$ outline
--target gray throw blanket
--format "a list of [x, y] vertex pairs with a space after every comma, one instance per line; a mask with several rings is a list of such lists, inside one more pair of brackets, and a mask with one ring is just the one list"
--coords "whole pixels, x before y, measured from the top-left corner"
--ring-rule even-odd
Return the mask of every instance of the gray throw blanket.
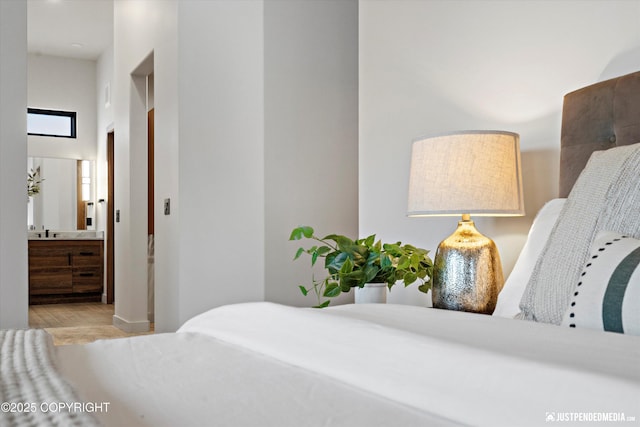
[[[82, 410], [82, 404], [76, 396], [72, 388], [61, 376], [55, 368], [52, 338], [43, 329], [30, 329], [26, 330], [0, 330], [0, 425], [20, 427], [34, 426], [98, 426], [99, 424], [91, 414]], [[74, 405], [68, 408], [64, 404]]]

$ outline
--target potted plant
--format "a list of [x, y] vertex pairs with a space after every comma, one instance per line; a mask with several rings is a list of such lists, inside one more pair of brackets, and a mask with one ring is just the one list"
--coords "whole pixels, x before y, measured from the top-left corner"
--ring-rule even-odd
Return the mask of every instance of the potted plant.
[[426, 293], [430, 288], [433, 265], [427, 250], [398, 242], [390, 244], [375, 240], [375, 234], [359, 240], [353, 240], [343, 235], [331, 234], [321, 238], [315, 237], [313, 227], [301, 226], [292, 230], [289, 240], [310, 239], [318, 243], [308, 248], [300, 247], [295, 254], [294, 261], [306, 252], [311, 258], [311, 265], [314, 266], [320, 258], [324, 258], [324, 266], [327, 271], [327, 276], [321, 280], [312, 279], [312, 285], [308, 287], [300, 285], [299, 289], [305, 296], [313, 290], [318, 299], [317, 308], [327, 307], [330, 303], [329, 299], [322, 302], [322, 298], [332, 298], [355, 287], [362, 288], [369, 283], [384, 283], [390, 289], [397, 281], [402, 281], [405, 287], [417, 281], [421, 282], [419, 290]]

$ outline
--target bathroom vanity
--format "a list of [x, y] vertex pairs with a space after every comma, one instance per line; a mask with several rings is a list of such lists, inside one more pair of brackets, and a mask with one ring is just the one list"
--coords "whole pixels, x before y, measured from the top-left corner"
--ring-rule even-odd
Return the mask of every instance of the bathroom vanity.
[[103, 250], [104, 241], [101, 232], [48, 232], [29, 232], [28, 252], [29, 272], [29, 304], [41, 304], [101, 301], [103, 290], [104, 257]]

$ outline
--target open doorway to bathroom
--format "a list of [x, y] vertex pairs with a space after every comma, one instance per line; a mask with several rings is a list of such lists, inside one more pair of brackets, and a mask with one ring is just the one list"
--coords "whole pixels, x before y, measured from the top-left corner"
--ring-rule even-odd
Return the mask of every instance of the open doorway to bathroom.
[[[66, 302], [51, 304], [43, 304], [29, 305], [29, 325], [33, 328], [44, 328], [51, 334], [56, 345], [86, 343], [99, 339], [116, 338], [134, 335], [120, 330], [112, 325], [112, 319], [114, 312], [114, 264], [115, 188], [115, 133], [113, 128], [106, 133], [106, 196], [106, 200], [100, 199], [98, 203], [103, 209], [99, 212], [106, 219], [104, 237], [104, 289], [102, 293], [102, 302]], [[83, 270], [74, 273], [81, 280], [91, 277], [95, 273], [91, 268], [87, 268], [85, 259]], [[86, 225], [86, 215], [82, 215], [82, 219], [78, 219], [78, 230], [83, 229], [80, 224]], [[81, 167], [78, 161], [78, 200], [80, 200], [80, 171]], [[78, 255], [86, 255], [87, 248], [81, 247]], [[59, 275], [63, 278], [64, 268], [59, 268]]]
[[113, 130], [107, 133], [107, 213], [106, 236], [107, 240], [106, 245], [106, 258], [105, 256], [106, 272], [106, 304], [114, 304], [114, 278], [115, 254], [114, 250], [115, 226], [115, 158], [115, 133]]
[[[154, 245], [154, 238], [155, 234], [154, 229], [154, 205], [155, 201], [154, 194], [154, 117], [155, 109], [151, 104], [147, 114], [147, 124], [148, 130], [147, 135], [148, 187], [147, 197], [148, 201], [148, 207], [147, 211], [148, 219], [148, 229], [147, 233], [148, 237], [148, 266], [148, 318], [149, 322], [154, 323], [155, 277], [154, 272], [155, 268], [154, 255], [155, 250]], [[148, 85], [149, 90], [152, 91], [153, 85], [153, 73], [147, 78], [151, 81]]]
[[[27, 171], [40, 167], [39, 174], [43, 180], [36, 198], [32, 197], [29, 204], [33, 212], [28, 223], [31, 232], [43, 236], [29, 256], [29, 326], [43, 328], [90, 327], [98, 325], [111, 326], [114, 308], [113, 301], [113, 252], [108, 251], [108, 245], [113, 245], [113, 235], [107, 240], [107, 232], [114, 229], [112, 221], [107, 228], [107, 209], [113, 206], [113, 194], [107, 196], [105, 139], [108, 129], [102, 127], [113, 120], [110, 105], [110, 83], [114, 74], [113, 29], [115, 3], [111, 0], [104, 0], [86, 8], [86, 2], [59, 2], [29, 1], [27, 5], [27, 101], [30, 108], [63, 112], [62, 117], [72, 113], [77, 124], [72, 133], [48, 137], [37, 132], [28, 136], [28, 158]], [[90, 165], [90, 197], [85, 197], [82, 192], [87, 177], [81, 164]], [[71, 244], [63, 249], [57, 239], [70, 239]], [[71, 48], [68, 40], [71, 33], [77, 45]], [[89, 241], [90, 232], [96, 233], [94, 242]], [[98, 250], [95, 245], [100, 238], [104, 239]], [[108, 188], [113, 190], [113, 180]], [[113, 144], [113, 132], [109, 136]], [[108, 162], [113, 165], [113, 156]]]

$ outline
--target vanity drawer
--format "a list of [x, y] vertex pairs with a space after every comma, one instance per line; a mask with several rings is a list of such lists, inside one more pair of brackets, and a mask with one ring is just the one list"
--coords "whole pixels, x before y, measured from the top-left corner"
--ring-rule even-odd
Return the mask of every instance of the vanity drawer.
[[67, 260], [70, 253], [70, 249], [67, 246], [58, 244], [58, 242], [46, 241], [30, 241], [29, 244], [28, 254], [30, 259], [37, 258], [37, 259], [54, 258], [60, 258], [64, 257], [65, 260]]
[[30, 271], [43, 268], [50, 267], [58, 267], [71, 266], [71, 257], [69, 253], [61, 254], [53, 254], [49, 256], [32, 255], [30, 252], [29, 259], [29, 265]]
[[102, 292], [103, 288], [103, 284], [102, 269], [99, 267], [83, 267], [79, 268], [74, 268], [73, 273], [73, 293]]
[[92, 255], [74, 254], [72, 258], [72, 265], [75, 267], [80, 267], [95, 266], [97, 267], [102, 265], [102, 257], [98, 255]]
[[33, 295], [56, 294], [64, 294], [73, 292], [73, 276], [71, 268], [55, 267], [50, 268], [31, 268], [29, 272], [29, 292]]
[[75, 256], [96, 256], [98, 257], [102, 255], [102, 241], [97, 242], [88, 242], [78, 243], [72, 247], [72, 254]]
[[97, 266], [102, 266], [103, 262], [102, 241], [98, 242], [78, 242], [72, 249], [72, 263], [74, 267]]

